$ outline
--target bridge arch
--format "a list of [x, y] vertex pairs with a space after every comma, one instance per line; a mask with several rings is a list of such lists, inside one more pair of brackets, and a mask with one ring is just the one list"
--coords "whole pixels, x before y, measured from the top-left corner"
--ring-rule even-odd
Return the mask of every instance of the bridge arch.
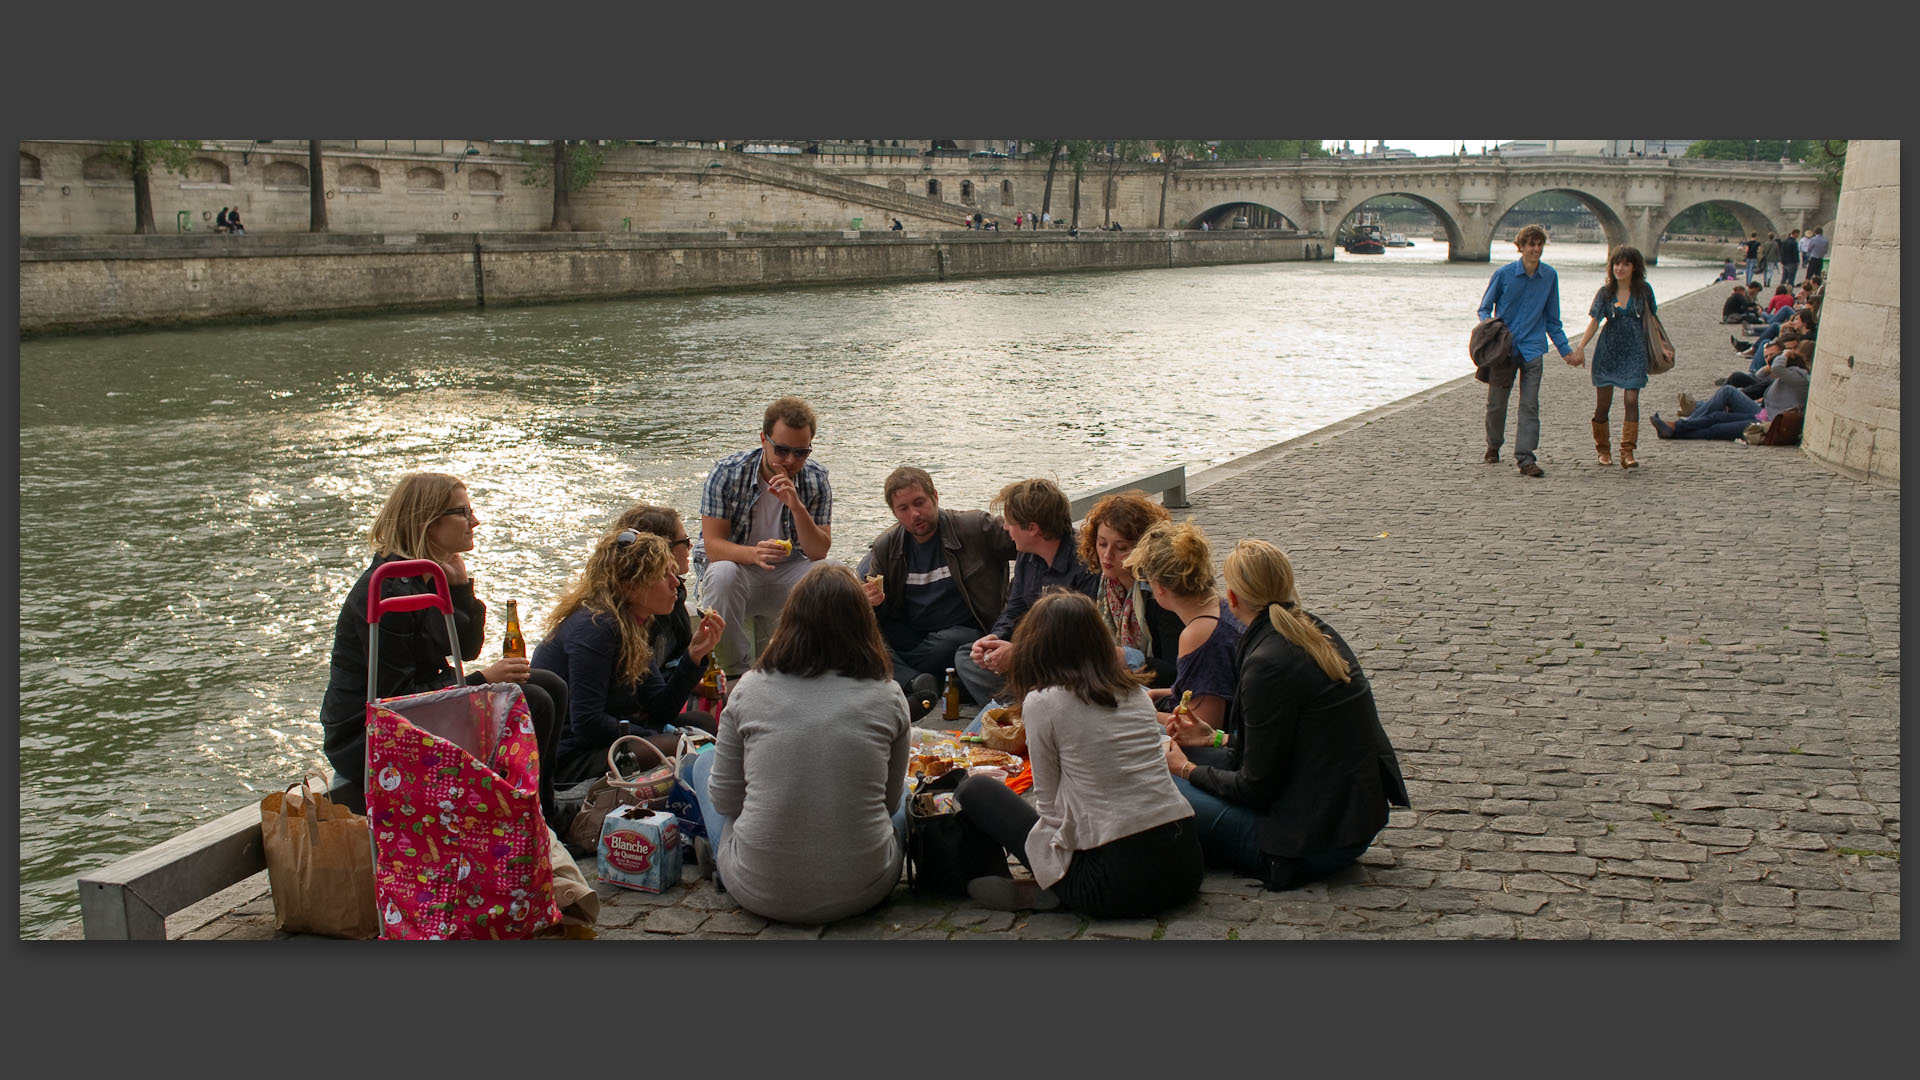
[[1249, 221], [1249, 227], [1255, 229], [1282, 229], [1299, 231], [1301, 226], [1279, 209], [1254, 201], [1238, 200], [1217, 204], [1193, 215], [1186, 227], [1198, 229], [1204, 221], [1214, 230], [1231, 228], [1235, 218], [1245, 216]]
[[[1708, 198], [1699, 200], [1677, 208], [1674, 213], [1664, 216], [1655, 232], [1656, 239], [1665, 233], [1672, 222], [1690, 210], [1703, 205], [1714, 206], [1727, 211], [1734, 217], [1740, 228], [1742, 237], [1755, 234], [1763, 239], [1771, 232], [1783, 238], [1792, 226], [1777, 225], [1763, 210], [1740, 200], [1724, 198]], [[1651, 253], [1646, 253], [1650, 263], [1652, 259]]]
[[[1656, 262], [1659, 228], [1646, 228], [1647, 223], [1662, 214], [1642, 212], [1638, 214], [1641, 224], [1636, 226], [1604, 197], [1582, 189], [1562, 184], [1545, 184], [1528, 189], [1521, 189], [1508, 197], [1505, 207], [1497, 214], [1490, 215], [1488, 238], [1490, 243], [1492, 235], [1519, 204], [1537, 195], [1552, 193], [1570, 195], [1593, 213], [1600, 226], [1608, 249], [1630, 244], [1639, 249], [1649, 264]], [[1663, 228], [1667, 218], [1658, 223]]]
[[1446, 235], [1450, 250], [1449, 258], [1454, 259], [1463, 248], [1471, 243], [1462, 224], [1446, 205], [1423, 193], [1402, 187], [1354, 192], [1348, 199], [1327, 215], [1329, 241], [1337, 234], [1339, 226], [1373, 199], [1392, 196], [1411, 199], [1433, 214], [1440, 223]]

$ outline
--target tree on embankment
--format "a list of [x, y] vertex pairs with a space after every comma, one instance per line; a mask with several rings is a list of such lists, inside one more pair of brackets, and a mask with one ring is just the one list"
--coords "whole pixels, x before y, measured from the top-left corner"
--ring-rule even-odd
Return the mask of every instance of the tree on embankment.
[[1158, 215], [1156, 228], [1163, 230], [1166, 226], [1165, 210], [1167, 194], [1171, 176], [1177, 158], [1191, 151], [1194, 146], [1198, 144], [1198, 140], [1155, 140], [1153, 146], [1161, 157], [1163, 172]]
[[324, 159], [320, 140], [308, 140], [310, 209], [309, 233], [326, 233], [329, 228], [326, 206], [326, 196], [323, 172]]
[[[521, 182], [530, 186], [551, 186], [553, 191], [553, 210], [549, 230], [554, 231], [573, 231], [569, 196], [592, 183], [604, 158], [604, 148], [611, 140], [553, 140], [544, 154], [550, 158], [551, 170], [531, 169]], [[521, 160], [530, 165], [537, 165], [544, 151], [531, 145], [520, 149]]]
[[1112, 201], [1115, 194], [1117, 172], [1121, 164], [1136, 162], [1145, 156], [1145, 142], [1140, 140], [1114, 140], [1106, 143], [1106, 156], [1107, 166], [1105, 182], [1103, 186], [1103, 228], [1112, 225]]
[[1051, 193], [1059, 160], [1066, 148], [1067, 140], [1052, 139], [1025, 140], [1035, 152], [1046, 153], [1048, 157], [1048, 166], [1043, 187], [1041, 210], [1042, 215], [1050, 214]]
[[150, 171], [156, 162], [172, 174], [184, 174], [192, 153], [200, 148], [201, 140], [115, 140], [109, 142], [102, 153], [110, 160], [129, 170], [134, 188], [135, 234], [154, 234], [158, 232], [153, 212]]

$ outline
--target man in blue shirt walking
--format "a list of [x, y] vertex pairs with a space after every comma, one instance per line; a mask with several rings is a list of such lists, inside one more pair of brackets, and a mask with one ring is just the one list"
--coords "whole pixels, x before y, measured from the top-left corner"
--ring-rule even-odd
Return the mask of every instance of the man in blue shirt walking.
[[1515, 439], [1515, 460], [1522, 475], [1535, 478], [1546, 475], [1534, 459], [1539, 437], [1539, 391], [1548, 338], [1569, 365], [1577, 363], [1562, 328], [1556, 272], [1540, 259], [1546, 242], [1545, 229], [1536, 224], [1525, 226], [1514, 240], [1521, 258], [1495, 271], [1477, 312], [1481, 321], [1495, 315], [1504, 321], [1513, 339], [1514, 364], [1490, 374], [1486, 413], [1486, 463], [1497, 463], [1504, 436], [1508, 404], [1516, 374], [1520, 383], [1520, 412]]

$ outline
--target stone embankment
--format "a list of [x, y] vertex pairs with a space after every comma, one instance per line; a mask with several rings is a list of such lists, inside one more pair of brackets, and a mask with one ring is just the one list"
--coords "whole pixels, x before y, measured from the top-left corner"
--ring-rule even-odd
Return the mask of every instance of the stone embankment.
[[[1242, 536], [1269, 538], [1293, 556], [1303, 601], [1346, 635], [1369, 672], [1413, 794], [1358, 865], [1310, 887], [1274, 894], [1230, 873], [1210, 872], [1196, 901], [1153, 919], [1093, 922], [1072, 914], [1009, 914], [900, 891], [871, 913], [827, 926], [770, 925], [703, 881], [656, 896], [609, 889], [599, 929], [602, 939], [733, 938], [1069, 938], [1886, 939], [1900, 937], [1900, 719], [1899, 488], [1847, 480], [1791, 448], [1655, 440], [1646, 418], [1671, 411], [1676, 390], [1704, 397], [1736, 361], [1718, 317], [1719, 289], [1704, 289], [1664, 306], [1680, 361], [1643, 393], [1640, 469], [1596, 465], [1588, 425], [1593, 399], [1588, 375], [1549, 358], [1542, 398], [1544, 479], [1523, 478], [1511, 463], [1482, 464], [1484, 388], [1468, 377], [1195, 477], [1191, 512], [1221, 553]], [[170, 920], [174, 936], [231, 939], [276, 937], [263, 875]]]
[[229, 321], [488, 306], [720, 290], [1288, 261], [1333, 258], [1330, 244], [1289, 232], [1260, 230], [1103, 232], [891, 231], [880, 229], [825, 233], [592, 233], [316, 234], [22, 237], [20, 260], [20, 331], [27, 335], [196, 325]]

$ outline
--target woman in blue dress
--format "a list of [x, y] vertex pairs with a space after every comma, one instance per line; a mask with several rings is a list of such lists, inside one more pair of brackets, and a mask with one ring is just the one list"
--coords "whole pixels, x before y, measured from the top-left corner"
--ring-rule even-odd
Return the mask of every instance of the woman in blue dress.
[[1229, 609], [1217, 586], [1210, 547], [1204, 533], [1189, 520], [1185, 523], [1160, 522], [1148, 527], [1123, 563], [1136, 579], [1147, 584], [1157, 605], [1180, 618], [1183, 626], [1178, 639], [1174, 678], [1169, 688], [1148, 690], [1158, 712], [1171, 714], [1188, 691], [1193, 695], [1189, 706], [1194, 716], [1216, 728], [1223, 723], [1236, 689], [1234, 655], [1245, 626]]
[[1630, 246], [1620, 246], [1610, 254], [1605, 283], [1594, 298], [1587, 327], [1568, 362], [1575, 367], [1584, 364], [1586, 345], [1599, 333], [1591, 371], [1597, 398], [1591, 425], [1600, 464], [1611, 466], [1609, 414], [1614, 387], [1624, 390], [1619, 464], [1624, 468], [1637, 468], [1638, 393], [1647, 382], [1647, 314], [1657, 315], [1657, 303], [1645, 279], [1645, 263], [1640, 251]]

